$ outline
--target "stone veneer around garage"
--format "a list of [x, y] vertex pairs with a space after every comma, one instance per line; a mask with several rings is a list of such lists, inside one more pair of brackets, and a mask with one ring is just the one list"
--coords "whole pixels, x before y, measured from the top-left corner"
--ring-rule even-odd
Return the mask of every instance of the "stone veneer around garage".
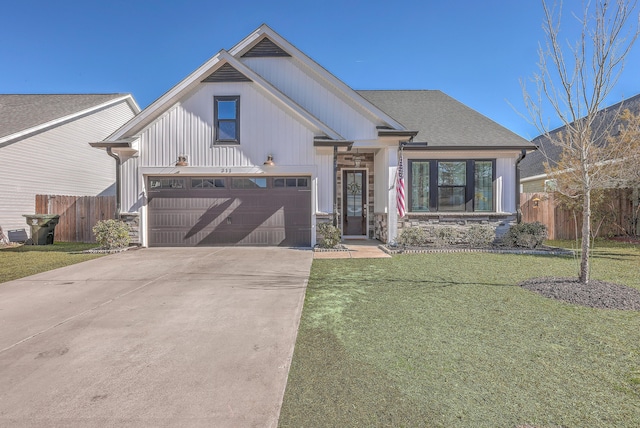
[[130, 230], [129, 232], [130, 244], [133, 245], [140, 245], [140, 230], [139, 213], [120, 213], [120, 220], [124, 222], [128, 225]]

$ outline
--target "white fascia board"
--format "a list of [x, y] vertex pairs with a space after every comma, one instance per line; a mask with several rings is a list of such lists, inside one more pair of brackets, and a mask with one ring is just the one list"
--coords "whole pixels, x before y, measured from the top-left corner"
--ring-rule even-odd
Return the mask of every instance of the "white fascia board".
[[539, 174], [541, 175], [529, 176], [531, 177], [521, 178], [520, 181], [521, 183], [525, 183], [527, 182], [534, 181], [542, 179], [547, 179], [549, 175], [545, 174]]
[[301, 106], [280, 91], [259, 75], [226, 52], [221, 52], [221, 59], [227, 62], [258, 85], [263, 91], [274, 100], [287, 107], [293, 113], [309, 125], [320, 130], [330, 138], [336, 140], [344, 140], [342, 136], [310, 113]]
[[228, 52], [235, 57], [243, 55], [251, 46], [255, 41], [260, 40], [264, 34], [271, 40], [310, 69], [323, 80], [329, 83], [337, 89], [341, 94], [349, 99], [355, 104], [373, 116], [395, 129], [400, 130], [407, 130], [403, 125], [365, 99], [351, 88], [319, 64], [305, 54], [265, 24], [264, 24], [231, 49]]
[[134, 98], [131, 94], [128, 94], [126, 98], [129, 105], [135, 115], [139, 114], [142, 111], [138, 104]]
[[156, 119], [185, 94], [191, 90], [201, 82], [203, 76], [211, 74], [216, 66], [220, 63], [220, 56], [224, 51], [222, 50], [215, 55], [189, 75], [157, 99], [140, 113], [107, 138], [105, 141], [112, 141], [135, 135]]
[[115, 105], [125, 100], [135, 114], [140, 113], [140, 108], [130, 94], [127, 94], [92, 107], [53, 120], [21, 131], [4, 137], [0, 139], [0, 144], [7, 143], [32, 135], [39, 133], [54, 127], [74, 120], [95, 112]]

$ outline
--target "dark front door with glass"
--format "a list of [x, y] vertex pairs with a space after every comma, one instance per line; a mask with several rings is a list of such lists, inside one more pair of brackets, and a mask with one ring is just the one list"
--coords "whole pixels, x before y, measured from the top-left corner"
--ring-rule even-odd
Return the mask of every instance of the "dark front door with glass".
[[366, 170], [351, 170], [343, 172], [343, 235], [354, 236], [366, 235], [367, 210], [366, 207]]

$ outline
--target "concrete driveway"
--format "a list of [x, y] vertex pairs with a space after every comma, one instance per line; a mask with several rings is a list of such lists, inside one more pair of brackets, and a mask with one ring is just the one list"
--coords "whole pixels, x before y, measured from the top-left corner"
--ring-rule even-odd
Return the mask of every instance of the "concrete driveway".
[[0, 285], [0, 426], [72, 427], [77, 426], [144, 426], [269, 427], [277, 425], [312, 259], [312, 251], [295, 249], [226, 247], [222, 248], [143, 249], [117, 254]]

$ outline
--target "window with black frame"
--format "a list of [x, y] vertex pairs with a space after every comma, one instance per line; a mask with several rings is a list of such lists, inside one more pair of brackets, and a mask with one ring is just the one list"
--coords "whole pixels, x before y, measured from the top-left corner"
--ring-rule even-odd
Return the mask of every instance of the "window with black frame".
[[216, 144], [240, 144], [239, 134], [240, 96], [215, 96], [214, 101], [215, 141]]
[[495, 160], [417, 160], [409, 160], [410, 192], [410, 212], [493, 212], [494, 206]]

